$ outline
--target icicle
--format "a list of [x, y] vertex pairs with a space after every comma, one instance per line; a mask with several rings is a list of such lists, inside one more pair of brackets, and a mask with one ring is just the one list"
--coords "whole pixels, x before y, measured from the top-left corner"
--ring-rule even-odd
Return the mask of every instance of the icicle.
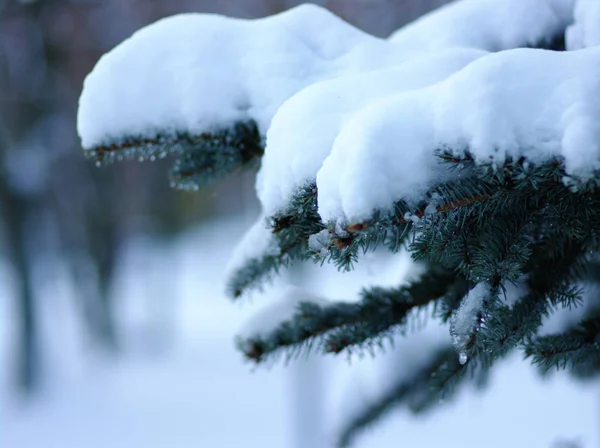
[[473, 336], [479, 329], [481, 323], [479, 319], [483, 316], [482, 310], [484, 303], [484, 299], [490, 295], [490, 290], [489, 286], [485, 281], [476, 285], [463, 299], [459, 308], [453, 314], [450, 323], [450, 332], [454, 346], [459, 355], [459, 363], [464, 364], [468, 361], [467, 348], [468, 344], [472, 341]]
[[328, 229], [324, 229], [318, 233], [310, 235], [308, 241], [309, 249], [316, 254], [318, 253], [321, 257], [326, 257], [330, 246], [332, 241], [331, 235]]

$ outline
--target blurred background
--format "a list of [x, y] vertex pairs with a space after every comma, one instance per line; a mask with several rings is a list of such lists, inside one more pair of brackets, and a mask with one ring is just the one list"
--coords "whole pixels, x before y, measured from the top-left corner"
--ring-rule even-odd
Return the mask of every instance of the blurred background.
[[[287, 0], [0, 0], [0, 446], [9, 448], [180, 447], [329, 447], [337, 428], [349, 413], [380, 391], [402, 359], [401, 350], [391, 348], [376, 358], [315, 358], [253, 370], [234, 349], [233, 337], [247, 318], [271, 301], [282, 283], [307, 283], [310, 289], [332, 298], [352, 298], [365, 282], [397, 284], [406, 268], [406, 260], [366, 259], [353, 274], [338, 274], [334, 269], [298, 268], [250, 303], [232, 304], [223, 295], [222, 272], [233, 247], [258, 214], [252, 174], [238, 175], [202, 192], [190, 194], [169, 189], [167, 178], [168, 161], [120, 164], [99, 169], [83, 158], [76, 131], [77, 102], [85, 75], [89, 73], [100, 56], [138, 29], [164, 16], [184, 12], [210, 12], [250, 18], [274, 14], [302, 2]], [[358, 447], [417, 446], [505, 447], [600, 446], [598, 387], [576, 383], [560, 373], [544, 380], [516, 356], [498, 366], [486, 391], [465, 390], [454, 403], [445, 403], [431, 415], [417, 419], [398, 411], [359, 439]], [[315, 0], [361, 29], [382, 37], [442, 3], [446, 0]]]

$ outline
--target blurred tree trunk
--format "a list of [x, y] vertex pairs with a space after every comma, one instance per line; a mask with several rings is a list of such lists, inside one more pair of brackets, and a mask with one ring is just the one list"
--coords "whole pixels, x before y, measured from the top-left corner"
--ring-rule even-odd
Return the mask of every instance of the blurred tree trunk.
[[58, 229], [59, 248], [71, 273], [76, 292], [75, 305], [80, 311], [91, 341], [95, 345], [107, 352], [115, 353], [119, 345], [114, 313], [114, 307], [111, 290], [120, 242], [119, 237], [119, 220], [114, 211], [116, 205], [111, 202], [114, 185], [109, 185], [101, 191], [97, 186], [91, 171], [97, 169], [91, 166], [82, 158], [75, 160], [63, 160], [59, 175], [50, 176], [48, 190]]
[[16, 285], [15, 297], [17, 314], [16, 321], [18, 326], [17, 351], [17, 385], [20, 390], [26, 393], [31, 393], [35, 389], [39, 375], [38, 345], [37, 334], [37, 318], [31, 282], [31, 267], [27, 256], [25, 228], [28, 211], [28, 207], [26, 201], [8, 187], [4, 179], [0, 183], [0, 200], [2, 204], [6, 232], [5, 239], [7, 255], [14, 270]]
[[15, 323], [17, 330], [15, 357], [16, 373], [15, 382], [18, 390], [25, 394], [32, 393], [38, 384], [40, 366], [39, 357], [37, 315], [32, 287], [32, 275], [30, 261], [28, 255], [26, 235], [27, 220], [30, 214], [31, 204], [30, 199], [13, 188], [10, 184], [6, 166], [6, 157], [8, 149], [8, 139], [5, 130], [0, 121], [0, 206], [2, 210], [2, 216], [4, 235], [5, 252], [14, 274], [15, 286], [13, 294], [15, 301]]

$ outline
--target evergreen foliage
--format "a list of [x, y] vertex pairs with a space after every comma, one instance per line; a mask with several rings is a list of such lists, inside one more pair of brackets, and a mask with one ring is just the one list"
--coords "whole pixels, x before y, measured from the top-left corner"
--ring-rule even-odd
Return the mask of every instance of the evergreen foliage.
[[[455, 174], [450, 181], [436, 182], [417, 203], [400, 198], [392, 210], [376, 210], [369, 219], [357, 223], [323, 222], [318, 213], [318, 193], [315, 180], [300, 187], [284, 209], [267, 218], [272, 240], [277, 249], [248, 260], [231, 278], [227, 289], [235, 299], [262, 285], [290, 263], [309, 260], [336, 265], [340, 270], [351, 270], [364, 254], [382, 246], [394, 253], [407, 249], [424, 268], [422, 276], [397, 288], [370, 287], [363, 290], [357, 303], [335, 302], [325, 305], [307, 301], [299, 304], [294, 315], [266, 333], [238, 339], [237, 345], [247, 359], [259, 364], [284, 353], [291, 357], [311, 348], [332, 354], [372, 351], [384, 341], [406, 333], [416, 314], [433, 311], [434, 317], [449, 324], [454, 345], [440, 347], [427, 364], [408, 376], [404, 375], [386, 393], [351, 419], [342, 431], [338, 445], [349, 446], [359, 432], [397, 405], [416, 413], [423, 412], [454, 393], [467, 378], [482, 384], [494, 362], [517, 348], [543, 370], [567, 368], [582, 379], [600, 373], [600, 318], [597, 311], [588, 313], [578, 325], [559, 334], [539, 336], [544, 320], [558, 309], [589, 305], [582, 284], [597, 281], [600, 237], [600, 177], [574, 178], [567, 173], [564, 158], [556, 157], [542, 162], [521, 157], [480, 162], [468, 147], [442, 147], [435, 153], [440, 164]], [[167, 137], [150, 140], [125, 139], [123, 144], [91, 150], [87, 155], [100, 161], [137, 156], [152, 157], [174, 151], [178, 157], [170, 176], [176, 186], [195, 190], [238, 169], [254, 166], [262, 154], [262, 138], [253, 124], [239, 123], [231, 129], [208, 135]], [[551, 36], [552, 50], [564, 50], [564, 37]], [[522, 285], [520, 297], [509, 298], [506, 292], [514, 285]]]
[[402, 377], [394, 384], [392, 388], [351, 418], [341, 430], [338, 440], [338, 446], [344, 448], [352, 445], [356, 436], [363, 430], [392, 410], [401, 405], [416, 414], [424, 412], [439, 403], [441, 399], [449, 399], [456, 390], [456, 386], [465, 378], [476, 379], [481, 385], [486, 379], [485, 371], [460, 364], [453, 347], [442, 347], [432, 356], [431, 361], [427, 366], [417, 370], [413, 376], [408, 378]]
[[230, 128], [194, 135], [187, 133], [177, 133], [159, 132], [155, 138], [125, 137], [118, 142], [83, 150], [88, 158], [95, 160], [97, 165], [119, 161], [136, 159], [141, 162], [147, 160], [165, 159], [170, 153], [177, 157], [170, 173], [171, 187], [187, 190], [197, 190], [241, 169], [249, 169], [257, 166], [263, 151], [262, 139], [254, 122], [239, 122]]
[[413, 313], [435, 301], [455, 304], [468, 290], [466, 282], [451, 271], [432, 267], [420, 278], [405, 286], [394, 288], [373, 287], [362, 291], [361, 300], [356, 303], [341, 302], [323, 306], [310, 302], [299, 303], [297, 314], [289, 321], [283, 322], [269, 334], [239, 341], [238, 345], [246, 357], [258, 363], [264, 361], [271, 355], [283, 349], [287, 349], [293, 354], [312, 346], [317, 338], [321, 349], [324, 353], [339, 353], [345, 350], [371, 348], [375, 344], [380, 345], [384, 337], [391, 337], [394, 332], [405, 331]]

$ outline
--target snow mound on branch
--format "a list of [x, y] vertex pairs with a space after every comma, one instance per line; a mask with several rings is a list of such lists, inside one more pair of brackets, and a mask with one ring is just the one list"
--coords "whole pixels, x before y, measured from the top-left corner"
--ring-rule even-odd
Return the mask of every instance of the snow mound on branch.
[[331, 151], [317, 175], [319, 213], [324, 221], [339, 220], [359, 222], [369, 218], [375, 209], [390, 209], [398, 199], [418, 199], [426, 189], [443, 179], [443, 171], [433, 152], [439, 148], [447, 148], [459, 155], [468, 148], [479, 163], [491, 162], [501, 165], [506, 158], [524, 156], [534, 163], [544, 162], [553, 157], [563, 157], [568, 174], [582, 179], [589, 178], [600, 165], [600, 47], [571, 52], [519, 49], [490, 54], [479, 59], [440, 83], [423, 89], [398, 94], [372, 103], [355, 114], [346, 124], [336, 138]]
[[303, 88], [315, 82], [346, 74], [395, 65], [402, 61], [404, 50], [355, 28], [325, 9], [312, 4], [305, 4], [276, 15], [254, 20], [239, 19], [210, 14], [182, 14], [163, 19], [140, 30], [102, 57], [85, 81], [79, 105], [78, 130], [84, 148], [90, 148], [132, 137], [152, 138], [164, 134], [188, 133], [198, 134], [228, 127], [239, 121], [255, 120], [264, 136], [272, 117], [281, 103]]
[[[497, 51], [526, 46], [532, 46], [546, 43], [563, 33], [564, 29], [572, 22], [574, 0], [460, 0], [441, 7], [392, 34], [391, 41], [406, 48], [416, 48], [425, 51], [456, 47], [475, 48], [490, 51]], [[588, 0], [593, 3], [598, 0]]]
[[596, 0], [577, 0], [574, 12], [574, 23], [567, 29], [566, 36], [567, 50], [575, 50], [600, 45], [600, 1]]
[[187, 131], [200, 133], [222, 124], [255, 118], [263, 128], [281, 102], [306, 85], [327, 75], [326, 61], [336, 59], [367, 39], [368, 35], [352, 27], [324, 9], [314, 6], [305, 5], [274, 16], [257, 20], [245, 20], [210, 14], [182, 14], [160, 20], [140, 30], [101, 58], [86, 80], [80, 101], [78, 124], [84, 147], [90, 147], [124, 136], [137, 135], [151, 137], [159, 131]]
[[263, 213], [253, 225], [245, 234], [241, 241], [237, 244], [225, 270], [225, 278], [230, 279], [241, 269], [254, 260], [259, 260], [262, 258], [270, 256], [276, 256], [281, 252], [271, 230], [267, 226], [267, 219]]
[[329, 154], [335, 138], [354, 113], [377, 99], [408, 90], [418, 89], [439, 82], [487, 53], [479, 50], [455, 49], [424, 56], [403, 63], [397, 67], [372, 71], [333, 79], [315, 84], [303, 90], [284, 103], [275, 115], [267, 135], [266, 148], [257, 182], [257, 190], [266, 214], [271, 215], [285, 207], [294, 193], [307, 182], [313, 182], [325, 159]]

